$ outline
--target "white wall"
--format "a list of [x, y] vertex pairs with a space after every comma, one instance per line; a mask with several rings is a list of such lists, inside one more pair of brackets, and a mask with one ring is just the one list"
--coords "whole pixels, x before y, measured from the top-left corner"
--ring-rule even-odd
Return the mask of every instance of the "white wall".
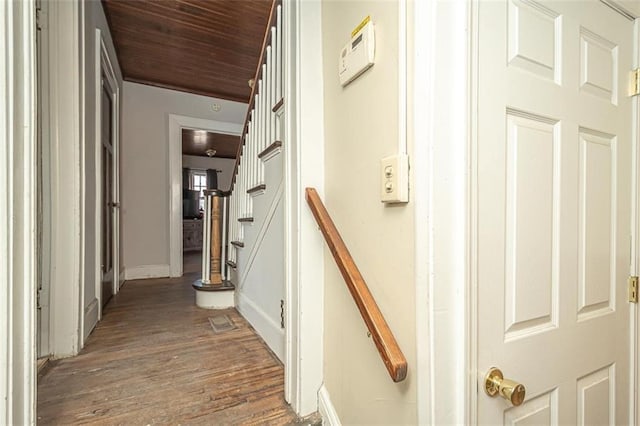
[[[408, 375], [403, 382], [395, 383], [391, 380], [341, 275], [331, 254], [325, 253], [324, 345], [324, 383], [339, 417], [344, 424], [415, 424], [417, 420], [416, 385], [416, 337], [414, 257], [415, 232], [413, 203], [392, 206], [381, 204], [379, 197], [379, 160], [398, 151], [405, 123], [400, 122], [398, 110], [403, 99], [399, 90], [399, 3], [384, 1], [337, 2], [326, 0], [322, 4], [324, 76], [325, 156], [325, 203], [408, 361]], [[347, 87], [341, 87], [338, 79], [337, 60], [340, 50], [349, 39], [351, 31], [368, 14], [375, 25], [376, 64]], [[414, 147], [409, 142], [408, 152], [411, 161]]]
[[221, 170], [221, 173], [218, 173], [218, 188], [224, 191], [228, 191], [230, 189], [233, 173], [235, 169], [235, 159], [219, 158], [214, 157], [212, 158], [197, 156], [182, 155], [182, 163], [183, 167], [198, 169], [214, 169]]
[[[125, 82], [124, 86], [122, 126], [122, 187], [121, 206], [123, 226], [123, 246], [125, 269], [131, 268], [169, 271], [169, 194], [170, 187], [169, 176], [169, 139], [168, 114], [240, 124], [244, 122], [247, 105], [242, 103], [222, 100], [133, 83]], [[218, 112], [214, 112], [212, 108], [213, 103], [218, 103], [223, 108]]]

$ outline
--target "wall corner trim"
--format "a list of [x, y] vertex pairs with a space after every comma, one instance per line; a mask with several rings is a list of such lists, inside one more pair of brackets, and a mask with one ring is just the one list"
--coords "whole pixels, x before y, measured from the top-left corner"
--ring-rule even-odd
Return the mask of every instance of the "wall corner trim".
[[324, 383], [318, 392], [318, 409], [321, 416], [323, 420], [323, 424], [330, 426], [341, 426], [342, 424], [334, 407], [332, 403], [327, 389], [326, 389]]

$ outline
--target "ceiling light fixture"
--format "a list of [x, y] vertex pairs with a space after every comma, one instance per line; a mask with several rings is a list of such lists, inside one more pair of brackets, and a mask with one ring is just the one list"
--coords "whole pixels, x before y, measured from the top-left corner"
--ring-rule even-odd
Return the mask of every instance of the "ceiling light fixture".
[[215, 156], [215, 155], [217, 151], [213, 149], [207, 149], [205, 152], [208, 157], [212, 157]]

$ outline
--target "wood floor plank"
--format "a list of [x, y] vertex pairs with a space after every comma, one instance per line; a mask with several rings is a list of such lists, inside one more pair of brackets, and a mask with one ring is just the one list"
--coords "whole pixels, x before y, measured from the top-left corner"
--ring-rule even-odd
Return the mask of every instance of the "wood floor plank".
[[[284, 368], [250, 326], [235, 310], [213, 311], [200, 309], [195, 306], [191, 284], [196, 275], [190, 274], [181, 279], [138, 280], [128, 282], [106, 308], [103, 318], [78, 356], [51, 362], [50, 370], [38, 380], [38, 424], [146, 425], [155, 424], [256, 424], [284, 425], [296, 423], [297, 418], [284, 399]], [[228, 315], [237, 328], [214, 334], [208, 319], [219, 312]]]

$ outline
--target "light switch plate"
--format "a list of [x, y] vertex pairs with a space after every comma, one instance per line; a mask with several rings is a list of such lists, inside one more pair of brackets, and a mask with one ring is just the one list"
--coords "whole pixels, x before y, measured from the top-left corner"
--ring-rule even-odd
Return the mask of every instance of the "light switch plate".
[[409, 200], [409, 191], [408, 176], [409, 166], [407, 154], [396, 154], [382, 159], [380, 163], [380, 198], [383, 203], [407, 203]]

